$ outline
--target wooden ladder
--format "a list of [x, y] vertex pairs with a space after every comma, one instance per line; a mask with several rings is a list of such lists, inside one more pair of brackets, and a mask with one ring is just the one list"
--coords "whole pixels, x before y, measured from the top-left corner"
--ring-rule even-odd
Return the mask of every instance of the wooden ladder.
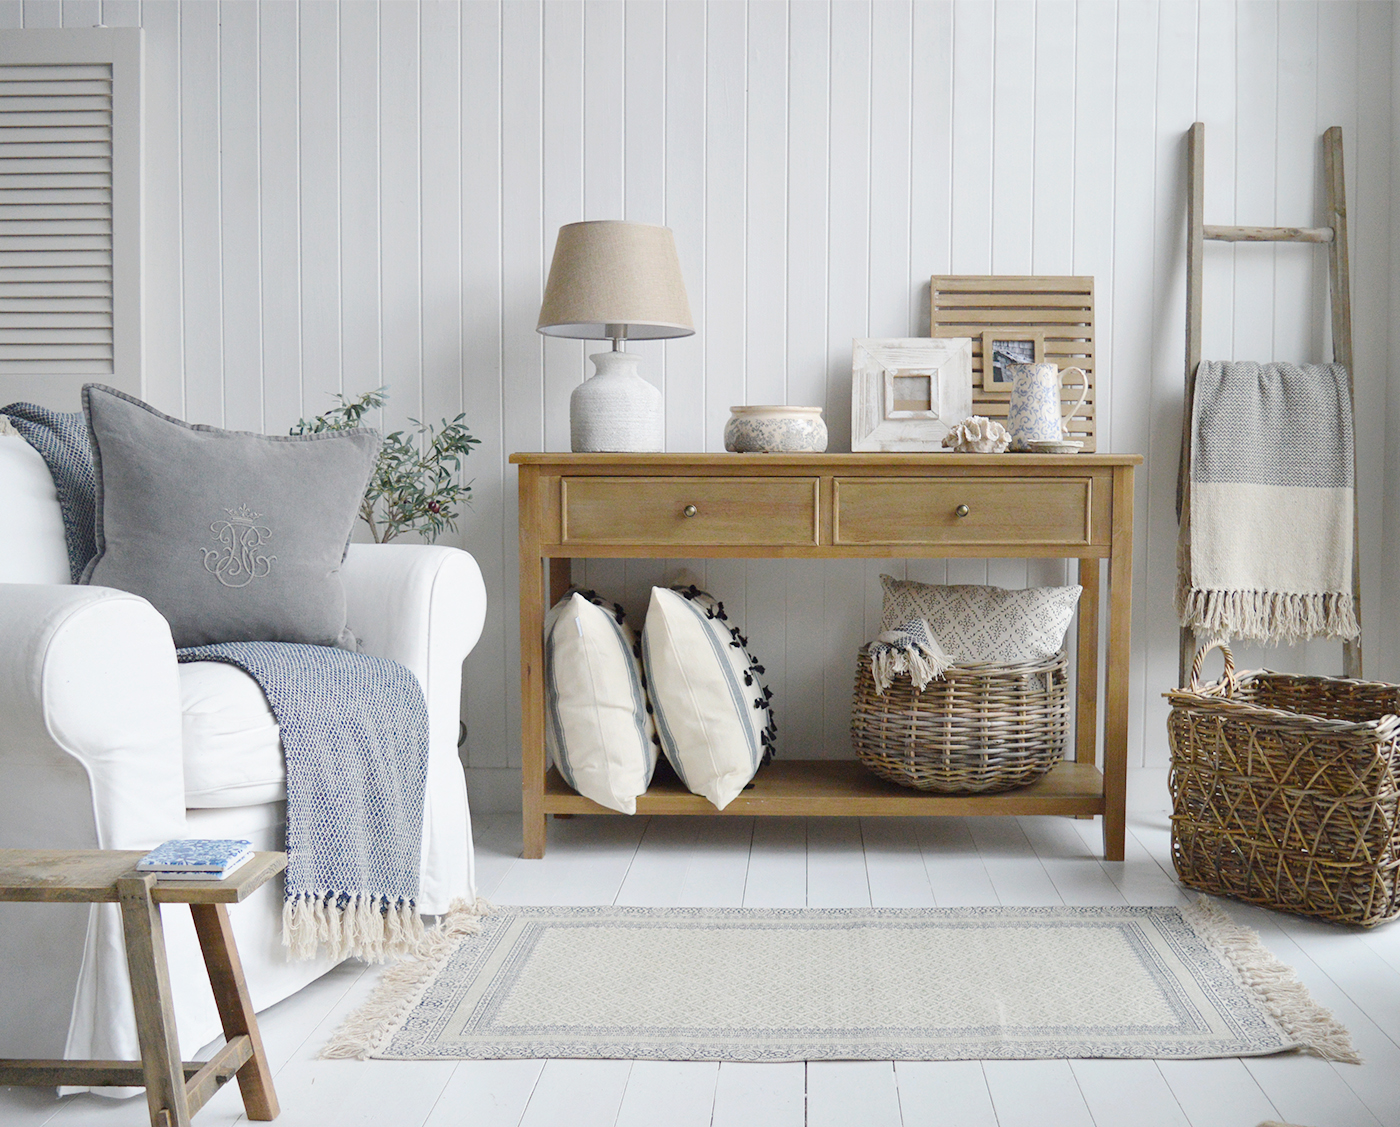
[[[1318, 243], [1328, 245], [1333, 361], [1346, 367], [1353, 417], [1355, 406], [1351, 312], [1342, 133], [1341, 126], [1328, 127], [1323, 137], [1328, 227], [1263, 227], [1210, 225], [1204, 223], [1204, 123], [1195, 122], [1188, 132], [1187, 281], [1186, 386], [1183, 413], [1183, 433], [1177, 495], [1178, 523], [1189, 521], [1190, 497], [1191, 418], [1197, 371], [1201, 358], [1204, 241]], [[1180, 631], [1178, 684], [1184, 687], [1196, 646], [1195, 630], [1183, 626]], [[1344, 643], [1343, 676], [1360, 678], [1362, 674], [1362, 644], [1359, 638]], [[1354, 515], [1352, 580], [1355, 609], [1359, 621], [1361, 613], [1360, 591], [1359, 520]]]

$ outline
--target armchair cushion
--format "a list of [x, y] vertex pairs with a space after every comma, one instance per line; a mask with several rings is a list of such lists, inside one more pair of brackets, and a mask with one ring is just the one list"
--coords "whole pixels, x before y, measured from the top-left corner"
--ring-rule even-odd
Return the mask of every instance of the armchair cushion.
[[272, 437], [183, 423], [117, 391], [96, 384], [84, 386], [83, 401], [92, 435], [97, 484], [96, 557], [85, 569], [82, 582], [130, 591], [147, 598], [168, 621], [177, 647], [246, 641], [307, 643], [357, 648], [346, 622], [340, 567], [366, 484], [379, 453], [379, 435], [366, 429]]
[[286, 765], [277, 721], [260, 686], [245, 671], [225, 663], [201, 661], [179, 665], [186, 808], [195, 809], [251, 806], [286, 798]]

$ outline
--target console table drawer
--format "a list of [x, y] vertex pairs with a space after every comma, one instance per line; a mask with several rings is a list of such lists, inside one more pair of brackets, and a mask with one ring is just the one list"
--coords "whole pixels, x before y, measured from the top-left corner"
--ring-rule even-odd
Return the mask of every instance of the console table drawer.
[[705, 478], [620, 476], [616, 477], [564, 477], [560, 482], [561, 544], [634, 544], [690, 546], [809, 546], [818, 543], [819, 478], [761, 478], [717, 477]]
[[[1092, 478], [947, 477], [917, 478], [836, 478], [834, 537], [836, 545], [956, 544], [961, 545], [1030, 544], [1085, 545], [1095, 542]], [[1107, 529], [1102, 529], [1097, 539], [1107, 540]]]

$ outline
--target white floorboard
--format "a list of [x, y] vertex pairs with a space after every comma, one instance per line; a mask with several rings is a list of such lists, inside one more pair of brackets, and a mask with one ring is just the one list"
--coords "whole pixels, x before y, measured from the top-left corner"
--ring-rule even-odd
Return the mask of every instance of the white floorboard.
[[535, 1060], [505, 1060], [501, 1061], [459, 1061], [423, 1127], [518, 1127], [546, 1062]]
[[[547, 1061], [323, 1062], [316, 1055], [341, 1020], [364, 1000], [379, 970], [349, 962], [260, 1016], [287, 1127], [369, 1124], [403, 1127], [595, 1127], [801, 1127], [831, 1125], [927, 1127], [1251, 1127], [1271, 1117], [1310, 1127], [1400, 1127], [1400, 923], [1363, 933], [1221, 900], [1231, 917], [1259, 931], [1264, 942], [1346, 1026], [1367, 1062], [1357, 1067], [1302, 1056], [1199, 1061], [828, 1062], [767, 1064], [566, 1060]], [[499, 904], [598, 904], [780, 907], [1173, 904], [1191, 899], [1173, 877], [1165, 771], [1134, 771], [1130, 777], [1129, 832], [1124, 862], [1104, 862], [1098, 820], [1037, 819], [576, 818], [551, 822], [546, 858], [523, 861], [518, 817], [478, 816], [473, 827], [480, 895]], [[119, 1102], [83, 1095], [59, 1100], [44, 1090], [0, 1089], [0, 1124], [9, 1127], [145, 1127], [144, 1097]], [[245, 1122], [236, 1086], [227, 1086], [195, 1119], [206, 1127]]]
[[697, 818], [651, 818], [614, 902], [619, 905], [670, 907], [686, 903], [682, 897], [700, 829]]
[[1268, 1099], [1241, 1059], [1197, 1061], [1161, 1061], [1159, 1068], [1174, 1098], [1192, 1127], [1237, 1127], [1242, 1124], [1251, 1125], [1279, 1117], [1279, 1111]]
[[766, 908], [795, 908], [807, 906], [807, 819], [775, 817], [754, 819], [750, 861], [742, 906]]
[[861, 820], [861, 833], [864, 846], [864, 860], [871, 904], [877, 907], [900, 908], [923, 908], [935, 906], [935, 900], [917, 834], [917, 820], [901, 818], [868, 818]]
[[1081, 1094], [1095, 1124], [1131, 1124], [1135, 1127], [1190, 1127], [1189, 1122], [1159, 1069], [1156, 1060], [1075, 1060], [1070, 1065]]
[[920, 819], [916, 830], [920, 843], [927, 875], [937, 906], [991, 906], [999, 903], [991, 878], [964, 819]]
[[870, 907], [871, 897], [862, 843], [860, 820], [856, 818], [809, 819], [807, 834], [807, 908], [839, 908]]
[[901, 1115], [893, 1062], [827, 1061], [807, 1063], [807, 1127], [849, 1127], [854, 1123], [865, 1127], [900, 1127]]
[[[1047, 1061], [984, 1061], [984, 1071], [999, 1127], [1096, 1127], [1069, 1061], [1061, 1060]], [[1111, 1127], [1106, 1123], [1097, 1127]]]
[[806, 1065], [801, 1063], [759, 1064], [725, 1062], [720, 1065], [714, 1097], [711, 1127], [804, 1127], [807, 1109], [806, 1090]]
[[549, 1060], [545, 1064], [520, 1122], [520, 1127], [557, 1127], [562, 1123], [573, 1127], [614, 1127], [634, 1062], [623, 1060]]
[[712, 820], [697, 818], [683, 819], [696, 822], [697, 837], [678, 902], [696, 907], [743, 907], [754, 833], [755, 819], [737, 817]]
[[929, 1062], [900, 1061], [895, 1067], [902, 1119], [904, 1124], [943, 1125], [950, 1127], [997, 1127], [997, 1120], [982, 1062], [972, 1061]]
[[615, 1127], [657, 1127], [660, 1123], [670, 1127], [709, 1127], [713, 1115], [715, 1095], [720, 1065], [716, 1062], [636, 1061], [633, 1065]]

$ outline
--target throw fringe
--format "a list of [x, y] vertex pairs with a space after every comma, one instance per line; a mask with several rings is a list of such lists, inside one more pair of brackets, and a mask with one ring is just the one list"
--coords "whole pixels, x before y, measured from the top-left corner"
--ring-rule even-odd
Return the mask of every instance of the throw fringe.
[[1351, 593], [1339, 592], [1306, 594], [1262, 591], [1232, 591], [1189, 588], [1178, 584], [1177, 607], [1180, 624], [1206, 634], [1271, 642], [1283, 641], [1291, 644], [1318, 637], [1353, 639], [1361, 634]]
[[342, 907], [339, 894], [302, 893], [284, 900], [282, 942], [293, 958], [308, 959], [315, 956], [321, 943], [325, 945], [327, 955], [336, 962], [349, 957], [358, 957], [370, 962], [383, 962], [387, 957], [410, 953], [424, 938], [424, 929], [414, 901], [404, 901], [385, 907], [384, 899], [363, 893], [351, 894]]
[[401, 1025], [462, 939], [482, 932], [482, 920], [494, 911], [493, 906], [481, 897], [469, 904], [464, 900], [454, 901], [436, 926], [426, 931], [405, 958], [382, 974], [368, 1001], [340, 1027], [320, 1053], [322, 1059], [367, 1059], [384, 1044]]
[[1183, 917], [1202, 940], [1228, 962], [1243, 985], [1251, 989], [1289, 1037], [1326, 1060], [1360, 1064], [1362, 1059], [1353, 1046], [1348, 1032], [1328, 1010], [1317, 1004], [1291, 968], [1279, 961], [1260, 941], [1256, 931], [1237, 924], [1221, 909], [1203, 898], [1181, 909]]
[[[881, 694], [893, 684], [895, 676], [907, 673], [918, 690], [922, 691], [930, 681], [941, 678], [955, 660], [945, 653], [923, 619], [896, 629], [881, 633], [870, 650], [871, 670], [877, 694]], [[907, 628], [914, 625], [921, 628], [911, 632]]]

